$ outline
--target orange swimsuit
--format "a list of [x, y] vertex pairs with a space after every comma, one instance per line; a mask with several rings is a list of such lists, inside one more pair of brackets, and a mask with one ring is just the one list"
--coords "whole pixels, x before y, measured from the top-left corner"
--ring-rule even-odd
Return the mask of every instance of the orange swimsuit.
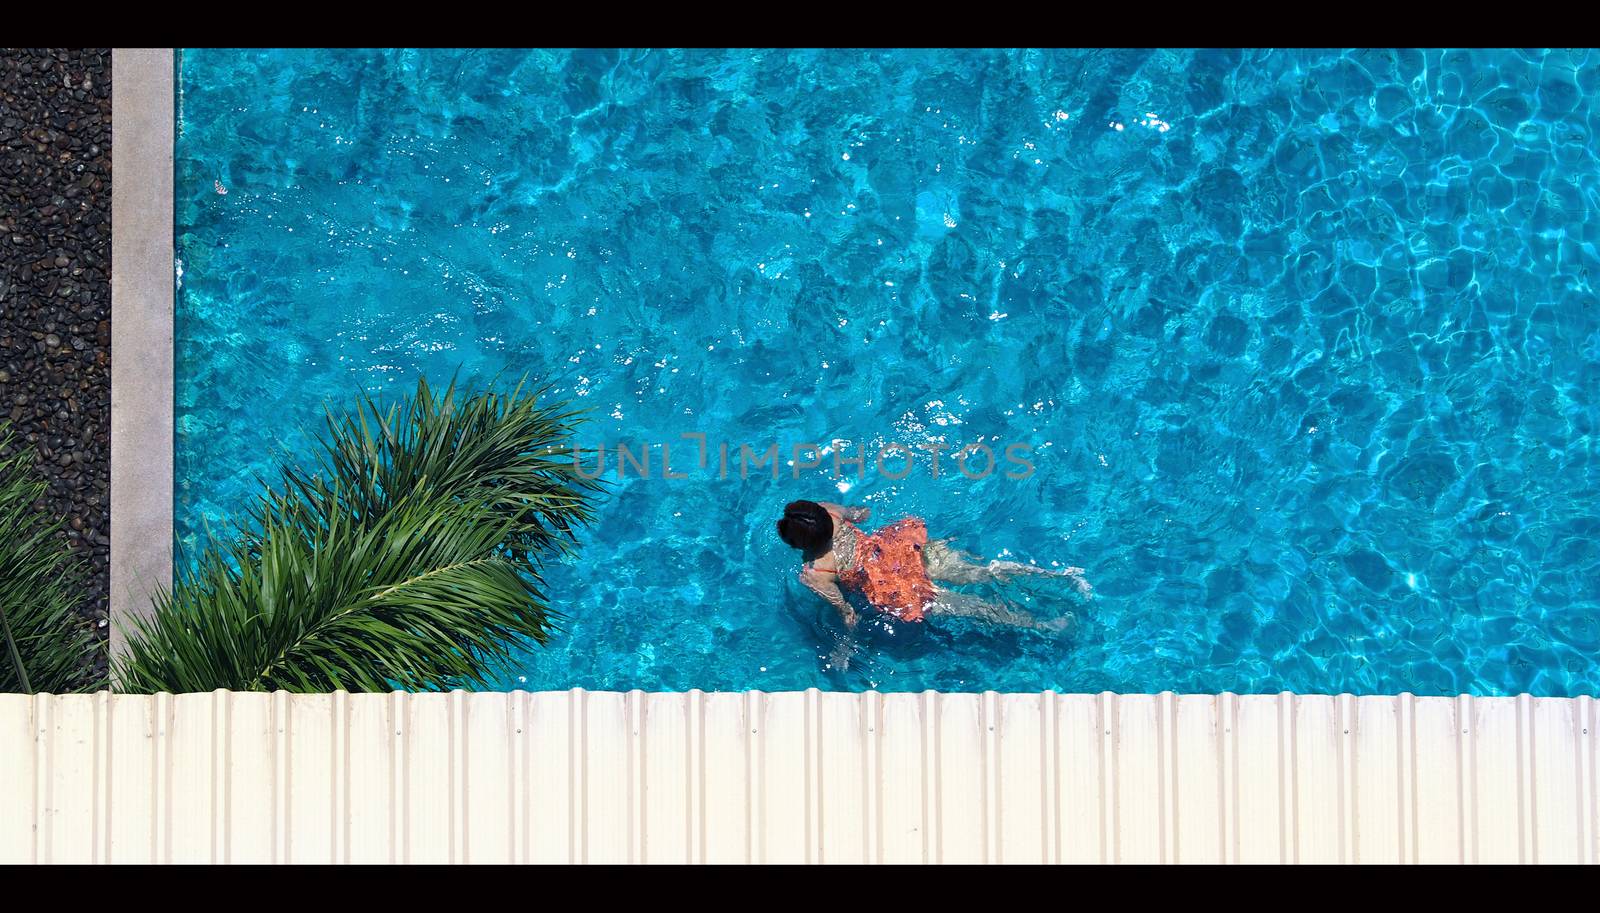
[[871, 534], [861, 533], [858, 527], [854, 560], [849, 568], [840, 568], [836, 575], [842, 585], [861, 591], [875, 608], [905, 621], [922, 621], [928, 608], [936, 599], [936, 592], [923, 561], [922, 550], [928, 540], [925, 521], [912, 517], [900, 520]]

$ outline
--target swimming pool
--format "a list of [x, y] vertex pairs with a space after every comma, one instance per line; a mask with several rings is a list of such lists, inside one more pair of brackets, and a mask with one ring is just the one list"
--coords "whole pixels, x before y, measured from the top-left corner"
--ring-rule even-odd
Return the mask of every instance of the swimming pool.
[[[506, 675], [504, 688], [1236, 691], [1573, 695], [1600, 691], [1600, 463], [1600, 305], [1596, 301], [1600, 57], [1595, 52], [699, 51], [671, 52], [183, 50], [179, 76], [176, 521], [182, 545], [245, 505], [257, 474], [301, 451], [326, 399], [412, 388], [415, 378], [535, 373], [593, 412], [582, 444], [672, 444], [678, 478], [619, 479], [575, 562], [549, 578], [571, 631]], [[785, 501], [806, 497], [870, 504], [881, 522], [909, 512], [982, 555], [1084, 566], [1097, 591], [1090, 603], [1043, 584], [1015, 591], [1032, 612], [1076, 616], [1066, 637], [943, 622], [917, 644], [841, 646], [771, 528]], [[680, 465], [690, 435], [759, 451], [773, 443], [1027, 445], [1032, 474], [970, 479], [922, 451], [903, 480], [868, 467], [842, 491], [829, 460], [793, 479]]]

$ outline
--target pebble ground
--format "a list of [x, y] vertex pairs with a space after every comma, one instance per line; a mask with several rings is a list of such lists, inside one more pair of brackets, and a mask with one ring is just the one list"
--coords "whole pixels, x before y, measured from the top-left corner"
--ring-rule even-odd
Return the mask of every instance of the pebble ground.
[[[81, 555], [90, 571], [78, 610], [104, 646], [108, 637], [111, 240], [111, 53], [109, 49], [0, 49], [0, 422], [33, 447], [50, 487], [37, 509], [64, 522], [60, 533]], [[103, 648], [84, 674], [103, 676], [107, 662]]]

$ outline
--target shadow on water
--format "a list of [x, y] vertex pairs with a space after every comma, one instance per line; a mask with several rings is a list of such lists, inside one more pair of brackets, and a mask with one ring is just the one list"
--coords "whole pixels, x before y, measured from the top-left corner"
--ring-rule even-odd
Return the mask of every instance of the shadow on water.
[[809, 636], [814, 648], [818, 670], [827, 690], [858, 691], [871, 689], [904, 690], [892, 686], [896, 674], [913, 672], [928, 659], [964, 654], [969, 659], [987, 663], [1022, 661], [1044, 643], [1063, 653], [1071, 651], [1084, 632], [1087, 601], [1062, 592], [1063, 582], [1056, 580], [1013, 580], [1004, 585], [970, 585], [956, 589], [1044, 620], [1066, 616], [1071, 622], [1061, 631], [1034, 630], [986, 620], [962, 617], [937, 617], [921, 623], [902, 621], [873, 609], [854, 594], [849, 596], [860, 617], [854, 631], [847, 629], [833, 608], [791, 577], [781, 589], [784, 613]]

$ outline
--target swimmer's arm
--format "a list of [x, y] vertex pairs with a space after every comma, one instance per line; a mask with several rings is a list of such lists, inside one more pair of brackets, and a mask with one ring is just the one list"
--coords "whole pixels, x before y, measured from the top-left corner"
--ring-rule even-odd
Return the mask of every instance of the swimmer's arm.
[[845, 598], [837, 583], [836, 575], [826, 572], [809, 569], [802, 572], [800, 576], [801, 582], [835, 607], [839, 612], [847, 628], [853, 629], [857, 620], [856, 613]]
[[825, 509], [836, 512], [852, 523], [857, 523], [865, 521], [870, 517], [871, 508], [863, 506], [847, 506], [829, 502], [816, 502]]

